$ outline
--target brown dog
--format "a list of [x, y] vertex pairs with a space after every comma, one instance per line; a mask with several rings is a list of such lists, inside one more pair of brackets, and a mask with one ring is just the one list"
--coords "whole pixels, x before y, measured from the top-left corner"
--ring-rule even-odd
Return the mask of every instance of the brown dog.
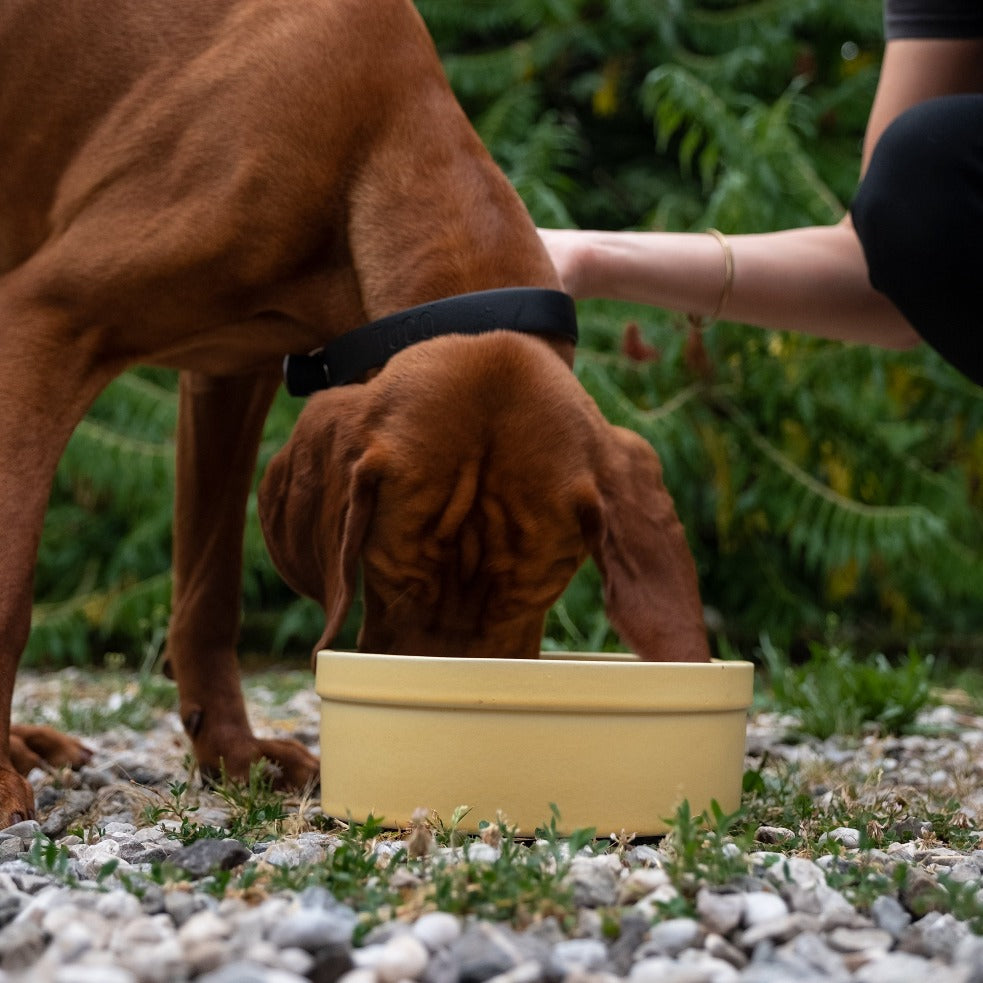
[[[236, 663], [244, 511], [262, 424], [279, 380], [283, 353], [309, 351], [359, 324], [439, 297], [504, 286], [556, 287], [555, 273], [524, 208], [479, 141], [452, 96], [425, 28], [409, 0], [100, 0], [9, 0], [0, 6], [0, 697], [0, 825], [33, 814], [33, 793], [17, 771], [41, 757], [79, 763], [86, 751], [67, 739], [48, 745], [23, 728], [7, 743], [15, 670], [29, 630], [33, 568], [52, 476], [70, 433], [106, 382], [135, 362], [181, 369], [174, 532], [174, 594], [167, 658], [179, 688], [181, 717], [201, 766], [243, 777], [260, 756], [274, 762], [286, 783], [301, 784], [317, 775], [317, 763], [299, 743], [256, 739], [247, 721]], [[375, 648], [439, 649], [531, 655], [543, 607], [589, 545], [607, 567], [611, 609], [627, 638], [645, 654], [705, 658], [692, 565], [658, 479], [654, 456], [626, 434], [604, 428], [569, 375], [570, 344], [512, 339], [476, 343], [430, 342], [398, 358], [365, 390], [340, 390], [311, 400], [291, 451], [294, 476], [278, 499], [282, 461], [265, 487], [274, 547], [296, 585], [326, 601], [332, 630], [343, 607], [358, 546], [364, 551], [370, 591], [365, 643]], [[417, 401], [445, 361], [491, 367], [501, 355], [525, 381], [507, 383], [523, 413], [496, 410], [487, 417], [502, 439], [468, 430], [478, 399], [441, 378], [431, 399]], [[651, 572], [636, 543], [613, 553], [595, 544], [635, 535], [609, 516], [632, 507], [664, 518], [663, 554], [654, 566], [671, 571], [660, 606], [629, 587]], [[407, 557], [419, 560], [419, 597], [449, 555], [460, 565], [461, 585], [431, 604], [429, 621], [410, 615], [389, 592], [405, 583]], [[586, 430], [561, 434], [572, 461], [542, 444], [524, 413], [546, 414], [556, 435], [557, 412], [575, 412]], [[350, 476], [303, 477], [300, 464], [321, 439]], [[340, 530], [348, 536], [334, 567], [327, 541], [305, 550], [298, 533], [316, 523]], [[392, 398], [405, 408], [388, 433], [369, 410]], [[533, 525], [510, 482], [542, 498], [541, 528]], [[441, 392], [453, 402], [436, 436], [425, 410]], [[430, 457], [429, 473], [408, 462], [412, 437]], [[472, 439], [492, 456], [471, 458], [453, 439]], [[660, 631], [686, 639], [674, 649], [653, 640]], [[328, 501], [302, 511], [336, 492], [352, 505], [340, 511]], [[498, 642], [470, 640], [485, 623]], [[483, 559], [486, 540], [496, 550], [494, 569]], [[475, 525], [471, 486], [486, 526]], [[444, 468], [445, 453], [464, 470]], [[542, 453], [520, 445], [534, 437]]]

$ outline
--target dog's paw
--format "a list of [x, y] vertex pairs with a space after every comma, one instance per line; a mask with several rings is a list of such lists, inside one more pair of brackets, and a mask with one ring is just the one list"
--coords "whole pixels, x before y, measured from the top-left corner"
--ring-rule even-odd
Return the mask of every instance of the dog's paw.
[[270, 763], [275, 772], [275, 785], [282, 788], [301, 789], [318, 785], [320, 774], [319, 759], [308, 752], [305, 747], [293, 740], [259, 740], [261, 757]]
[[[205, 760], [199, 754], [199, 767], [203, 778], [213, 781], [226, 777], [241, 781], [248, 780], [251, 767], [257, 762], [262, 761], [273, 787], [280, 790], [312, 788], [318, 784], [320, 772], [319, 760], [297, 741], [286, 739], [254, 739], [232, 754], [209, 755]], [[217, 765], [208, 763], [213, 756], [218, 761]]]
[[93, 752], [77, 739], [46, 726], [22, 725], [12, 725], [11, 730], [11, 759], [14, 766], [21, 775], [26, 775], [34, 768], [80, 768], [91, 760]]
[[4, 828], [35, 817], [35, 812], [33, 791], [23, 777], [11, 768], [7, 767], [0, 767], [0, 828]]

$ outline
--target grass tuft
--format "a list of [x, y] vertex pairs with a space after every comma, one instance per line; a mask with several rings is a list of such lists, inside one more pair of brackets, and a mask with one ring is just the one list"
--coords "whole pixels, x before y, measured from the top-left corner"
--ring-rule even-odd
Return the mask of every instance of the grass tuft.
[[775, 648], [767, 637], [762, 637], [759, 651], [767, 671], [776, 709], [795, 715], [803, 732], [823, 740], [833, 736], [859, 736], [873, 727], [885, 733], [900, 734], [912, 729], [920, 712], [932, 704], [933, 656], [922, 656], [913, 648], [894, 665], [880, 652], [864, 658], [836, 646], [810, 645], [810, 659], [801, 666], [794, 666]]

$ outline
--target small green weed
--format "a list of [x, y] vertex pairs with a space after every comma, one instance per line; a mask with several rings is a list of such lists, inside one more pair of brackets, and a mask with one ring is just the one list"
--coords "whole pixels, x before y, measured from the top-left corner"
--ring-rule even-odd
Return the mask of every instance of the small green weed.
[[[951, 915], [968, 926], [975, 935], [983, 935], [983, 900], [980, 896], [979, 882], [961, 882], [943, 874], [939, 878], [939, 887], [934, 894], [925, 899], [925, 906]], [[916, 901], [915, 908], [920, 907]]]
[[861, 911], [868, 911], [876, 898], [887, 895], [897, 896], [908, 874], [907, 864], [899, 863], [889, 872], [880, 864], [870, 860], [867, 854], [861, 852], [857, 859], [845, 860], [841, 859], [827, 867], [825, 874], [826, 881], [829, 886], [841, 892], [848, 901]]
[[60, 846], [42, 834], [38, 834], [33, 841], [26, 858], [27, 862], [38, 870], [64, 884], [72, 886], [77, 882], [70, 869], [71, 858], [68, 850], [65, 846]]
[[572, 858], [595, 839], [594, 829], [577, 830], [563, 838], [558, 831], [559, 811], [551, 804], [551, 820], [536, 830], [536, 841], [528, 844], [519, 840], [515, 829], [501, 815], [492, 823], [480, 823], [480, 839], [498, 850], [493, 860], [473, 857], [474, 838], [465, 840], [458, 855], [435, 861], [425, 857], [417, 862], [427, 869], [430, 885], [420, 902], [425, 906], [459, 915], [506, 921], [521, 927], [550, 914], [562, 921], [572, 914], [572, 889], [566, 881]]
[[287, 817], [283, 794], [273, 788], [274, 777], [268, 763], [262, 759], [251, 764], [248, 779], [244, 783], [230, 779], [223, 768], [218, 782], [212, 786], [212, 791], [227, 804], [231, 814], [231, 822], [228, 835], [237, 839], [254, 840], [274, 835], [279, 832], [280, 823]]
[[144, 818], [150, 825], [156, 825], [165, 820], [177, 820], [181, 825], [175, 830], [170, 828], [167, 834], [186, 845], [203, 838], [221, 838], [227, 836], [226, 829], [195, 822], [193, 818], [200, 808], [200, 802], [193, 794], [187, 781], [177, 781], [168, 784], [169, 798], [159, 805], [148, 805], [144, 811]]
[[751, 834], [743, 824], [744, 814], [740, 810], [732, 814], [725, 813], [716, 801], [712, 801], [710, 810], [697, 816], [693, 815], [689, 802], [684, 800], [668, 823], [670, 829], [667, 842], [670, 855], [667, 871], [683, 898], [691, 900], [702, 885], [725, 885], [747, 874], [749, 867], [747, 854], [751, 847]]
[[[42, 873], [69, 887], [77, 887], [79, 882], [72, 870], [71, 856], [67, 847], [56, 843], [40, 832], [35, 837], [25, 859], [29, 864]], [[95, 879], [97, 886], [101, 888], [103, 884], [116, 870], [119, 864], [118, 860], [113, 859], [106, 862], [98, 871]]]
[[894, 666], [881, 652], [860, 659], [841, 647], [811, 644], [810, 659], [802, 666], [794, 666], [775, 648], [767, 637], [762, 637], [759, 652], [767, 670], [776, 708], [797, 716], [802, 731], [822, 739], [837, 735], [860, 735], [872, 724], [885, 733], [900, 734], [911, 728], [919, 712], [932, 703], [933, 656], [922, 656], [913, 648]]
[[[228, 825], [221, 827], [195, 822], [194, 817], [200, 808], [199, 796], [193, 791], [187, 781], [172, 782], [168, 787], [170, 796], [161, 804], [147, 807], [144, 812], [145, 820], [154, 826], [164, 820], [177, 820], [181, 825], [175, 830], [169, 830], [170, 835], [186, 845], [200, 839], [230, 837], [251, 842], [276, 834], [287, 815], [282, 794], [273, 789], [273, 781], [266, 762], [261, 760], [252, 764], [247, 782], [239, 782], [230, 778], [223, 769], [217, 782], [211, 786], [211, 791], [227, 805], [230, 817]], [[191, 767], [190, 759], [186, 764]]]

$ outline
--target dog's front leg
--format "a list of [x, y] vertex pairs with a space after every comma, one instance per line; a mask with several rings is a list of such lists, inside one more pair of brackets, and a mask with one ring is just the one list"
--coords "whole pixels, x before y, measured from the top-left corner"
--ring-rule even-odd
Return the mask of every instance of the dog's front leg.
[[45, 759], [75, 765], [83, 763], [88, 754], [78, 742], [48, 730], [53, 739], [32, 750], [25, 745], [24, 737], [37, 738], [37, 732], [11, 726], [11, 707], [17, 668], [30, 629], [34, 570], [46, 506], [58, 460], [74, 427], [112, 373], [91, 352], [65, 306], [48, 305], [35, 297], [30, 267], [26, 264], [19, 275], [0, 280], [0, 828], [34, 815], [33, 791], [20, 773]]
[[302, 786], [317, 777], [318, 761], [296, 742], [257, 739], [249, 724], [241, 689], [236, 652], [239, 630], [243, 538], [246, 503], [251, 485], [261, 431], [280, 377], [268, 373], [227, 377], [182, 373], [180, 383], [178, 444], [175, 501], [172, 616], [167, 647], [167, 662], [179, 688], [181, 718], [204, 776], [215, 775], [223, 769], [231, 778], [246, 779], [252, 762], [266, 758], [279, 785]]

